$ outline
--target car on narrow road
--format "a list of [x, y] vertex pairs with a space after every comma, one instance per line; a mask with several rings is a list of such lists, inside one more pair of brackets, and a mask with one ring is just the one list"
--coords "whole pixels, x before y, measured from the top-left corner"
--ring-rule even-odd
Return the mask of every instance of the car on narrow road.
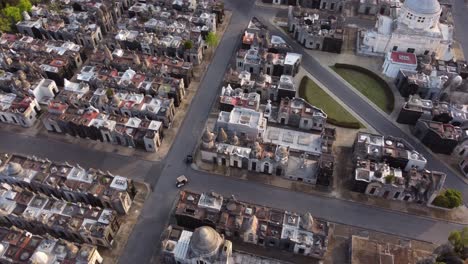
[[180, 176], [176, 179], [176, 186], [177, 188], [181, 188], [182, 187], [188, 183], [188, 180], [186, 176], [182, 175]]

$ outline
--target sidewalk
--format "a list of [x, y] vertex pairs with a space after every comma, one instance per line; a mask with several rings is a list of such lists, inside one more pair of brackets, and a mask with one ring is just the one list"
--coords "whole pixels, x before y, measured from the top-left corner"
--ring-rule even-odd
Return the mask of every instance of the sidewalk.
[[[450, 222], [468, 225], [468, 209], [464, 206], [447, 211], [435, 208], [431, 208], [424, 205], [413, 203], [407, 203], [400, 201], [396, 201], [373, 197], [360, 193], [353, 192], [348, 189], [332, 189], [329, 187], [307, 184], [301, 182], [288, 180], [281, 177], [252, 172], [240, 169], [220, 166], [213, 164], [202, 162], [199, 152], [197, 150], [192, 168], [199, 171], [212, 173], [220, 176], [229, 177], [239, 180], [245, 180], [262, 184], [269, 185], [274, 187], [286, 189], [297, 192], [301, 192], [312, 195], [316, 195], [343, 200], [372, 207], [376, 207], [385, 210], [403, 213], [431, 219], [435, 219]], [[336, 181], [336, 171], [335, 171], [333, 180]]]
[[[333, 153], [335, 156], [335, 165], [332, 182], [333, 186], [327, 187], [307, 184], [302, 182], [293, 181], [280, 177], [252, 172], [245, 170], [229, 167], [220, 166], [210, 163], [206, 163], [201, 160], [200, 152], [196, 151], [194, 157], [194, 162], [192, 168], [199, 171], [207, 172], [222, 176], [229, 177], [239, 180], [245, 180], [298, 192], [338, 199], [379, 208], [386, 210], [414, 215], [427, 218], [463, 224], [468, 224], [468, 209], [464, 206], [451, 210], [444, 210], [414, 203], [408, 203], [369, 196], [364, 194], [351, 191], [347, 185], [352, 174], [352, 164], [350, 164], [349, 156], [355, 135], [359, 130], [338, 128], [338, 138], [333, 147]], [[212, 128], [216, 120], [216, 108], [210, 114], [205, 127]]]
[[324, 85], [320, 82], [311, 74], [301, 67], [298, 73], [294, 78], [294, 81], [297, 85], [301, 83], [302, 78], [306, 76], [307, 77], [313, 81], [324, 91], [351, 114], [365, 126], [370, 132], [374, 132], [376, 131], [372, 126], [372, 125], [368, 123], [357, 114], [340, 99], [336, 96]]
[[[343, 79], [340, 75], [335, 72], [330, 66], [334, 66], [337, 63], [341, 63], [354, 65], [362, 67], [372, 71], [378, 75], [390, 85], [395, 99], [394, 109], [391, 116], [395, 121], [401, 107], [402, 107], [406, 100], [402, 97], [390, 78], [387, 77], [382, 74], [381, 69], [384, 61], [384, 57], [357, 56], [351, 51], [345, 51], [340, 54], [307, 49], [304, 46], [302, 50], [315, 59], [337, 78], [345, 84], [378, 111], [386, 115], [388, 115], [371, 101]], [[296, 42], [288, 33], [283, 31], [288, 37], [287, 41], [292, 41]], [[283, 30], [273, 22], [272, 18], [269, 22], [279, 30]], [[324, 87], [321, 83], [320, 87]]]
[[[382, 74], [380, 68], [383, 63], [383, 58], [379, 57], [358, 56], [353, 53], [349, 53], [336, 54], [303, 48], [304, 51], [317, 60], [320, 64], [325, 65], [324, 69], [326, 69], [355, 93], [386, 118], [405, 133], [409, 137], [410, 137], [417, 142], [421, 142], [417, 138], [413, 136], [408, 125], [400, 124], [396, 122], [397, 117], [402, 107], [406, 101], [406, 99], [402, 97], [391, 79]], [[389, 115], [382, 110], [365, 96], [357, 90], [332, 69], [325, 66], [333, 66], [336, 62], [351, 64], [366, 68], [377, 74], [389, 83], [394, 96], [394, 111]], [[449, 156], [445, 157], [443, 155], [434, 153], [428, 148], [422, 144], [426, 151], [437, 157], [450, 171], [465, 183], [468, 184], [468, 179], [461, 174], [457, 165]], [[270, 22], [279, 30], [282, 30], [271, 20]], [[287, 33], [288, 37], [287, 41], [295, 41]], [[354, 112], [350, 112], [356, 117], [358, 117]], [[367, 127], [370, 128], [369, 124], [364, 122]], [[317, 82], [319, 86], [324, 87], [323, 85]], [[341, 105], [347, 108], [340, 100]], [[309, 77], [312, 74], [307, 73]], [[331, 94], [327, 89], [326, 91]]]
[[[335, 165], [332, 182], [332, 186], [327, 187], [314, 185], [296, 181], [292, 181], [281, 177], [252, 172], [246, 170], [229, 167], [219, 166], [212, 163], [202, 162], [199, 150], [195, 152], [192, 168], [199, 171], [207, 172], [222, 176], [229, 177], [239, 180], [245, 180], [298, 192], [338, 199], [361, 204], [368, 206], [377, 207], [386, 210], [414, 215], [422, 217], [463, 224], [468, 224], [468, 209], [464, 206], [451, 210], [444, 210], [414, 203], [408, 203], [401, 201], [396, 201], [375, 197], [371, 197], [364, 194], [351, 191], [349, 184], [352, 173], [352, 165], [348, 159], [355, 136], [358, 130], [338, 128], [338, 136], [333, 148], [333, 153], [335, 156]], [[217, 116], [215, 106], [206, 123], [206, 127], [213, 128]]]
[[135, 226], [140, 215], [144, 204], [150, 193], [150, 189], [148, 185], [144, 183], [138, 182], [134, 182], [137, 192], [135, 197], [131, 208], [127, 215], [119, 217], [121, 225], [112, 245], [112, 248], [100, 250], [101, 255], [104, 259], [103, 264], [110, 264], [117, 263], [118, 259], [125, 247], [128, 241], [129, 236]]

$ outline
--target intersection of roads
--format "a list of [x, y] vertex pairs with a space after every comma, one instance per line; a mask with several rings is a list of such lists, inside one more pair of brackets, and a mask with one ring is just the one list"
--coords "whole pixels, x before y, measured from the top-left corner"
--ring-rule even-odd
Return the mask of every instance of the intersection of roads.
[[[292, 46], [295, 51], [303, 55], [303, 67], [380, 133], [403, 138], [412, 144], [422, 154], [428, 159], [428, 169], [441, 171], [447, 173], [446, 186], [461, 190], [465, 201], [468, 201], [468, 189], [466, 184], [418, 142], [394, 125], [385, 115], [378, 111], [339, 80], [323, 66], [288, 37], [270, 24], [269, 19], [277, 13], [276, 9], [256, 6], [253, 0], [225, 0], [225, 7], [232, 12], [232, 18], [192, 102], [170, 150], [165, 159], [159, 162], [152, 162], [110, 153], [96, 151], [63, 142], [31, 137], [0, 131], [0, 151], [31, 154], [59, 161], [67, 160], [88, 167], [98, 168], [146, 182], [153, 188], [143, 208], [138, 222], [130, 236], [126, 247], [120, 259], [119, 263], [155, 263], [155, 256], [159, 250], [159, 242], [179, 190], [175, 186], [175, 178], [182, 174], [187, 175], [191, 181], [187, 188], [198, 192], [215, 191], [226, 196], [234, 195], [240, 200], [300, 212], [310, 211], [314, 215], [328, 220], [436, 243], [444, 242], [449, 232], [463, 227], [463, 225], [379, 208], [321, 196], [314, 196], [273, 187], [209, 174], [194, 170], [185, 164], [184, 157], [195, 148], [203, 130], [212, 105], [219, 93], [219, 86], [226, 70], [229, 66], [229, 59], [237, 49], [241, 34], [253, 16], [257, 17], [270, 29], [271, 33], [283, 37]], [[463, 0], [454, 0], [454, 19], [457, 25], [468, 25], [468, 10]], [[468, 35], [461, 32], [467, 28], [456, 29], [456, 35], [468, 54]]]

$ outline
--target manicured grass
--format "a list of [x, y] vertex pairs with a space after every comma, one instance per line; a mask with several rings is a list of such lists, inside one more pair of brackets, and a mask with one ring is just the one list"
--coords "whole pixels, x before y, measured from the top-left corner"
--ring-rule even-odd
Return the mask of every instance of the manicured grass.
[[384, 111], [389, 114], [393, 111], [394, 105], [394, 99], [393, 94], [389, 87], [385, 87], [377, 80], [373, 76], [367, 75], [368, 74], [352, 69], [340, 68], [333, 66], [331, 68], [344, 79], [355, 88], [375, 104]]
[[364, 127], [358, 120], [329, 95], [323, 90], [313, 81], [307, 77], [304, 77], [301, 81], [299, 89], [299, 95], [307, 101], [313, 105], [322, 109], [326, 113], [328, 117], [327, 122], [334, 125], [342, 127], [359, 129], [358, 128]]

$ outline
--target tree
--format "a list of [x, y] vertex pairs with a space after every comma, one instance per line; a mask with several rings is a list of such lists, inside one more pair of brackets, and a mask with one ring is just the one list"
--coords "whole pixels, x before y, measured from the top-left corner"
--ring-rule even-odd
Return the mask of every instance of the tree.
[[108, 88], [106, 91], [106, 95], [109, 99], [110, 98], [114, 96], [114, 90], [112, 88]]
[[449, 208], [449, 203], [448, 198], [444, 195], [439, 195], [434, 199], [433, 204], [436, 206], [445, 208]]
[[433, 204], [440, 207], [449, 208], [451, 209], [459, 206], [463, 204], [463, 200], [462, 197], [461, 192], [453, 189], [447, 189], [444, 193], [439, 195], [434, 199]]
[[464, 260], [468, 259], [468, 227], [464, 227], [461, 231], [457, 230], [450, 233], [448, 240], [453, 247], [454, 251], [458, 256]]
[[193, 48], [193, 42], [190, 40], [186, 40], [184, 43], [184, 48], [187, 50], [189, 50]]
[[209, 32], [206, 37], [205, 40], [205, 41], [209, 47], [216, 47], [218, 44], [219, 40], [218, 36], [214, 33], [213, 32]]
[[385, 177], [385, 182], [386, 184], [390, 184], [394, 182], [395, 176], [391, 174], [390, 174], [386, 176]]
[[11, 32], [12, 30], [11, 26], [12, 24], [10, 20], [11, 19], [9, 19], [3, 15], [0, 15], [0, 31], [3, 32]]
[[30, 1], [28, 0], [19, 0], [19, 1], [17, 5], [17, 6], [20, 10], [20, 12], [27, 11], [27, 12], [31, 11], [32, 5]]
[[448, 189], [445, 193], [445, 195], [448, 199], [449, 203], [449, 208], [454, 208], [459, 206], [462, 205], [463, 201], [462, 196], [460, 191], [452, 189]]
[[441, 245], [434, 250], [434, 252], [437, 256], [437, 263], [456, 264], [464, 264], [468, 258], [468, 227], [466, 227], [462, 230], [458, 230], [451, 232], [448, 238], [448, 242]]
[[5, 8], [4, 7], [3, 12], [4, 16], [9, 19], [11, 23], [15, 23], [21, 20], [22, 18], [21, 12], [19, 8], [15, 6], [9, 6]]

